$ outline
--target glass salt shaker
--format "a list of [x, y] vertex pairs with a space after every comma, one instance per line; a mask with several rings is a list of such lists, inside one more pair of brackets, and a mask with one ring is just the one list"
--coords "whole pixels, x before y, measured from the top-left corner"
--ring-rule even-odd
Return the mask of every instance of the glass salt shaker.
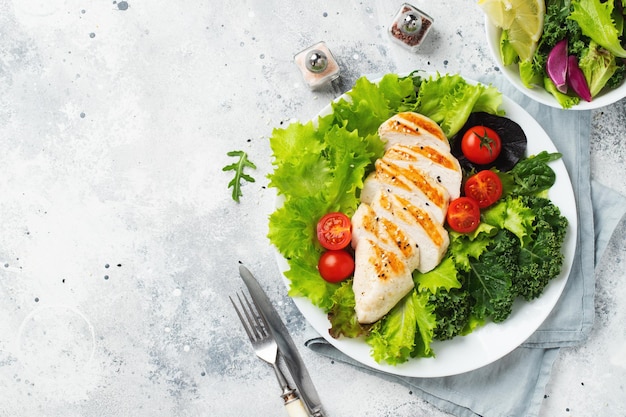
[[431, 28], [434, 21], [430, 16], [408, 3], [404, 3], [396, 14], [388, 31], [392, 39], [399, 44], [413, 52], [417, 50]]
[[295, 55], [294, 61], [300, 70], [306, 84], [312, 89], [317, 89], [326, 85], [339, 77], [339, 67], [334, 57], [331, 52], [323, 41], [322, 41], [302, 51]]

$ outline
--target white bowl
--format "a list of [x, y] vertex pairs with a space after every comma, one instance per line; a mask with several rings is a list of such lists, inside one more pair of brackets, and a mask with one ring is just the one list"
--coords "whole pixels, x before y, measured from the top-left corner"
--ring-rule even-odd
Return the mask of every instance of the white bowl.
[[[486, 17], [485, 22], [487, 42], [494, 59], [506, 78], [521, 92], [530, 98], [549, 106], [559, 108], [563, 108], [554, 97], [543, 88], [538, 86], [531, 89], [527, 88], [521, 81], [517, 65], [504, 66], [501, 57], [499, 49], [499, 44], [501, 33], [501, 29], [494, 26]], [[626, 82], [622, 82], [620, 86], [614, 89], [607, 89], [601, 92], [590, 102], [581, 99], [579, 104], [572, 106], [569, 110], [588, 110], [600, 108], [616, 102], [625, 97], [626, 97]]]

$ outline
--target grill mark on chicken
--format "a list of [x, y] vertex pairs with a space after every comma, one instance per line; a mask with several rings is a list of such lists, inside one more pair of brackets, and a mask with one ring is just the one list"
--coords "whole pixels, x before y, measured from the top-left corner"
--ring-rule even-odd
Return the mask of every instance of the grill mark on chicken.
[[[438, 228], [433, 220], [427, 211], [415, 206], [408, 200], [395, 194], [393, 197], [402, 206], [403, 210], [401, 211], [394, 211], [394, 213], [405, 220], [408, 224], [417, 222], [426, 232], [431, 240], [438, 246], [443, 245], [444, 241], [443, 236], [439, 232]], [[407, 214], [411, 216], [407, 218]]]
[[385, 218], [381, 219], [382, 226], [388, 234], [391, 239], [393, 243], [400, 251], [407, 258], [411, 256], [414, 252], [414, 248], [410, 243], [408, 237], [397, 225]]
[[403, 160], [409, 162], [415, 162], [419, 159], [415, 154], [423, 155], [434, 163], [442, 166], [448, 169], [454, 170], [456, 167], [449, 155], [447, 156], [443, 154], [438, 150], [429, 146], [411, 146], [396, 144], [388, 150], [386, 156], [397, 159]]
[[412, 112], [402, 112], [404, 113], [399, 113], [393, 118], [393, 122], [387, 125], [391, 130], [400, 133], [419, 134], [420, 129], [434, 136], [439, 140], [447, 143], [448, 140], [443, 133], [438, 125], [434, 122], [430, 123]]
[[414, 249], [407, 234], [394, 223], [385, 218], [379, 218], [370, 207], [366, 214], [362, 216], [362, 226], [365, 231], [379, 238], [381, 242], [387, 245], [397, 247], [400, 252], [407, 258], [408, 258], [414, 254]]
[[[428, 179], [430, 177], [421, 170], [412, 166], [403, 167], [396, 164], [384, 157], [383, 159], [376, 162], [376, 169], [377, 175], [388, 178], [395, 178], [393, 184], [408, 191], [411, 191], [416, 188], [420, 189], [428, 199], [434, 203], [437, 207], [442, 208], [447, 204], [447, 196], [442, 192], [441, 188], [434, 187]], [[410, 184], [403, 180], [408, 180]]]
[[374, 255], [370, 257], [369, 262], [373, 267], [379, 279], [385, 281], [392, 277], [402, 274], [406, 268], [405, 262], [394, 253], [373, 242], [371, 239], [367, 239], [368, 243], [372, 245]]

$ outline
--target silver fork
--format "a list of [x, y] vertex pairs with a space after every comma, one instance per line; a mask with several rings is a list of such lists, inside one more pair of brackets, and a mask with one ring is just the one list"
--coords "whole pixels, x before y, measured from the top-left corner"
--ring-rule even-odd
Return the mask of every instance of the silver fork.
[[259, 358], [272, 365], [282, 391], [281, 397], [283, 398], [285, 407], [290, 417], [309, 417], [303, 403], [294, 389], [290, 388], [285, 377], [277, 364], [278, 352], [277, 343], [270, 332], [269, 327], [264, 317], [258, 311], [254, 302], [250, 302], [243, 292], [243, 300], [237, 292], [237, 297], [240, 307], [239, 309], [233, 298], [228, 296], [253, 346], [254, 351]]

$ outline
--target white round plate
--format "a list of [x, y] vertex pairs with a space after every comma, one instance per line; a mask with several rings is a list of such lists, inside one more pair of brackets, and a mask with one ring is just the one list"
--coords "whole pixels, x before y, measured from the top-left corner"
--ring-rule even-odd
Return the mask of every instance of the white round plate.
[[[329, 333], [330, 323], [323, 311], [302, 296], [292, 299], [303, 315], [316, 331], [330, 343], [342, 352], [357, 361], [372, 368], [392, 374], [415, 377], [439, 377], [459, 374], [479, 368], [500, 359], [520, 345], [542, 324], [557, 303], [569, 276], [576, 248], [577, 222], [576, 203], [569, 176], [561, 159], [549, 164], [556, 174], [556, 182], [549, 192], [549, 197], [559, 208], [569, 223], [563, 249], [564, 261], [560, 275], [550, 282], [541, 296], [530, 302], [518, 300], [514, 305], [512, 314], [504, 322], [497, 324], [490, 322], [466, 336], [459, 336], [451, 340], [440, 342], [436, 341], [431, 345], [436, 357], [411, 359], [406, 363], [394, 366], [376, 362], [370, 355], [370, 348], [362, 338], [333, 338]], [[558, 152], [555, 146], [538, 122], [519, 105], [504, 95], [502, 108], [506, 111], [506, 116], [519, 124], [528, 138], [527, 149], [528, 156], [543, 151]], [[285, 259], [279, 253], [277, 257], [279, 269], [283, 272], [287, 271], [289, 267]], [[329, 103], [318, 115], [326, 115], [332, 111]], [[283, 275], [284, 282], [289, 287], [290, 281]], [[466, 79], [470, 84], [477, 82]]]
[[[499, 49], [499, 43], [502, 30], [494, 25], [486, 17], [485, 22], [486, 38], [493, 57], [507, 80], [517, 88], [521, 92], [532, 99], [548, 106], [562, 109], [562, 107], [554, 97], [543, 88], [538, 86], [534, 88], [530, 89], [523, 84], [520, 78], [517, 65], [504, 66], [502, 61]], [[616, 102], [626, 97], [626, 80], [618, 88], [602, 91], [589, 102], [581, 99], [579, 103], [566, 110], [588, 110], [600, 108]]]

